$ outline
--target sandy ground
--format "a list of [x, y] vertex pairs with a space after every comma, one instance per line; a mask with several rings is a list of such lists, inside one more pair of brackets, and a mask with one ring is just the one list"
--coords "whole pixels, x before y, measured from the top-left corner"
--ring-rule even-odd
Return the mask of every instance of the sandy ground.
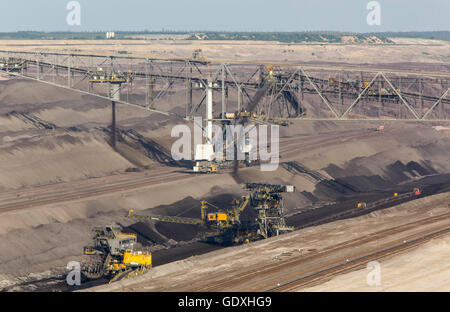
[[[425, 63], [446, 62], [450, 61], [449, 42], [433, 40], [394, 38], [396, 45], [385, 45], [363, 44], [359, 45], [349, 44], [286, 44], [274, 42], [242, 41], [185, 41], [181, 40], [173, 41], [156, 40], [146, 41], [127, 40], [107, 41], [62, 41], [4, 40], [0, 41], [0, 49], [14, 50], [45, 51], [55, 51], [68, 52], [76, 49], [77, 52], [116, 53], [123, 51], [136, 55], [145, 55], [165, 57], [191, 57], [194, 50], [201, 48], [205, 57], [212, 59], [245, 60], [273, 61], [282, 62], [336, 62], [366, 64], [398, 63], [409, 62]], [[389, 59], [386, 59], [385, 55], [389, 55]]]
[[[263, 291], [342, 263], [348, 263], [362, 256], [406, 241], [423, 233], [449, 227], [448, 209], [447, 205], [450, 193], [445, 193], [417, 200], [365, 216], [352, 219], [338, 221], [294, 232], [248, 245], [233, 247], [161, 266], [140, 277], [121, 281], [108, 285], [91, 288], [90, 291]], [[429, 243], [411, 251], [388, 260], [379, 259], [382, 269], [382, 282], [388, 290], [402, 289], [406, 291], [431, 290], [447, 290], [449, 269], [447, 258], [448, 250], [447, 237], [433, 240]], [[326, 284], [318, 286], [309, 290], [367, 290], [366, 279], [361, 270], [337, 278]], [[441, 216], [448, 216], [433, 223], [421, 223], [420, 220]], [[398, 266], [403, 263], [402, 270], [396, 271], [395, 262]], [[408, 255], [416, 255], [405, 263], [401, 259], [408, 259]], [[407, 283], [408, 276], [415, 282]], [[433, 254], [423, 253], [430, 249]], [[372, 290], [383, 290], [382, 286]], [[346, 282], [356, 282], [351, 285]]]
[[326, 292], [332, 292], [336, 291], [341, 292], [366, 291], [373, 292], [373, 291], [402, 292], [408, 291], [427, 292], [433, 291], [444, 292], [450, 292], [450, 265], [448, 260], [450, 257], [450, 236], [446, 236], [441, 238], [433, 240], [415, 249], [379, 262], [381, 275], [380, 285], [367, 285], [367, 274], [374, 269], [371, 267], [344, 274], [320, 285], [300, 290], [301, 291]]
[[[91, 243], [91, 227], [116, 222], [131, 228], [134, 222], [124, 217], [128, 209], [154, 210], [161, 214], [191, 214], [198, 211], [198, 201], [207, 197], [218, 200], [220, 205], [228, 205], [232, 200], [219, 198], [224, 194], [235, 195], [241, 190], [239, 183], [244, 181], [294, 184], [298, 191], [291, 197], [286, 197], [287, 213], [293, 213], [335, 202], [343, 202], [337, 209], [345, 209], [362, 197], [373, 200], [378, 196], [389, 194], [395, 190], [410, 191], [415, 182], [428, 179], [424, 186], [432, 192], [441, 192], [450, 168], [450, 129], [440, 124], [386, 123], [384, 133], [373, 132], [378, 123], [294, 122], [281, 132], [281, 162], [299, 162], [306, 172], [290, 171], [282, 163], [276, 172], [262, 173], [258, 167], [241, 169], [238, 181], [228, 174], [195, 177], [171, 172], [187, 168], [173, 166], [167, 162], [167, 154], [174, 139], [170, 137], [171, 128], [177, 122], [162, 116], [118, 105], [117, 118], [121, 135], [116, 152], [109, 145], [110, 106], [107, 102], [37, 83], [18, 80], [1, 80], [0, 85], [0, 212], [0, 287], [28, 278], [29, 274], [47, 276], [51, 270], [64, 268], [68, 261], [80, 259], [82, 247]], [[158, 42], [152, 41], [38, 42], [1, 41], [0, 49], [42, 49], [68, 51], [74, 49], [107, 53], [129, 50], [136, 54], [189, 57], [195, 48], [202, 48], [208, 58], [253, 59], [302, 62], [385, 63], [386, 52], [393, 57], [388, 60], [400, 67], [402, 62], [418, 67], [425, 65], [410, 62], [421, 62], [437, 66], [448, 61], [448, 44], [440, 42], [421, 42], [411, 46], [294, 45], [290, 46], [274, 43], [244, 42]], [[156, 226], [150, 229], [159, 236], [166, 245], [149, 240], [147, 246], [158, 250], [169, 245], [184, 246], [196, 233], [191, 229]], [[184, 93], [181, 102], [175, 99], [170, 108], [184, 105]], [[147, 182], [129, 188], [130, 184], [140, 179]], [[112, 191], [99, 194], [94, 193], [110, 186]], [[315, 244], [319, 245], [323, 237], [317, 238]], [[317, 179], [318, 173], [326, 180]]]

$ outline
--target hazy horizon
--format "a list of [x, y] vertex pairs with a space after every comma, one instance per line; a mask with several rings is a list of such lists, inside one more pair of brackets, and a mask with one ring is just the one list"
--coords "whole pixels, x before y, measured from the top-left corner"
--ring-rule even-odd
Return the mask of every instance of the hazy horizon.
[[414, 0], [378, 0], [381, 6], [381, 25], [368, 25], [366, 18], [370, 11], [366, 7], [370, 0], [347, 0], [343, 1], [327, 0], [284, 0], [274, 1], [256, 0], [217, 2], [202, 0], [191, 2], [180, 0], [153, 1], [135, 0], [124, 1], [114, 0], [78, 0], [81, 6], [81, 25], [67, 25], [67, 16], [69, 12], [67, 8], [68, 0], [39, 0], [33, 1], [17, 0], [7, 4], [8, 14], [4, 14], [0, 20], [0, 32], [33, 31], [55, 32], [60, 31], [73, 31], [71, 32], [112, 30], [119, 31], [189, 31], [284, 32], [319, 31], [334, 31], [363, 33], [372, 32], [446, 31], [450, 30], [449, 14], [450, 10], [450, 0], [432, 0], [428, 1]]
[[291, 33], [314, 32], [325, 32], [348, 33], [364, 34], [379, 33], [413, 33], [417, 32], [422, 33], [445, 32], [450, 32], [450, 30], [428, 30], [388, 31], [377, 31], [357, 32], [345, 31], [325, 30], [281, 31], [252, 31], [240, 30], [236, 31], [230, 30], [212, 30], [204, 29], [182, 30], [173, 30], [169, 29], [155, 30], [148, 30], [144, 29], [140, 30], [131, 30], [105, 29], [99, 29], [95, 30], [29, 30], [5, 31], [0, 31], [0, 33], [17, 33], [21, 32], [64, 33], [101, 33], [107, 31], [117, 32], [136, 33], [202, 33], [253, 33]]

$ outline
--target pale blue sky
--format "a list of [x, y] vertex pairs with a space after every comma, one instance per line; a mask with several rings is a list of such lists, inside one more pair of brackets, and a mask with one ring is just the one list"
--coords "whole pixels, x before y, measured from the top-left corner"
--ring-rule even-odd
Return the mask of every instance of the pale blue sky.
[[381, 26], [369, 26], [366, 22], [368, 0], [200, 0], [79, 0], [81, 7], [81, 26], [68, 26], [66, 22], [68, 0], [0, 0], [1, 7], [0, 32], [23, 30], [49, 31], [64, 30], [80, 31], [95, 30], [171, 30], [277, 31], [330, 30], [360, 32], [429, 30], [450, 30], [450, 0], [379, 0], [381, 7]]

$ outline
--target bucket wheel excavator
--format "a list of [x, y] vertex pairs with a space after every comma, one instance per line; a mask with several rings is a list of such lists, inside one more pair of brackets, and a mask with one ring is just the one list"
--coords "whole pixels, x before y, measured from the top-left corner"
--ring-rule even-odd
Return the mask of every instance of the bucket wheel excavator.
[[[186, 224], [196, 224], [202, 226], [202, 240], [211, 243], [223, 245], [233, 245], [245, 243], [279, 235], [295, 229], [286, 225], [283, 210], [283, 205], [281, 193], [290, 192], [294, 192], [295, 187], [290, 185], [277, 185], [258, 183], [246, 183], [245, 187], [250, 193], [238, 199], [233, 200], [231, 209], [222, 209], [206, 201], [201, 201], [200, 218], [190, 218], [166, 216], [150, 216], [137, 214], [134, 210], [130, 210], [128, 216], [130, 218], [144, 219], [162, 222], [166, 222]], [[257, 216], [254, 221], [241, 219], [241, 213], [246, 209], [253, 209]], [[215, 208], [215, 212], [207, 212], [211, 208]]]
[[152, 264], [152, 257], [150, 252], [136, 251], [132, 250], [137, 240], [136, 234], [121, 233], [121, 227], [112, 225], [113, 226], [97, 227], [94, 228], [94, 245], [83, 248], [84, 259], [81, 270], [84, 277], [88, 279], [93, 279], [106, 278], [111, 282], [122, 279], [143, 274], [151, 268]]

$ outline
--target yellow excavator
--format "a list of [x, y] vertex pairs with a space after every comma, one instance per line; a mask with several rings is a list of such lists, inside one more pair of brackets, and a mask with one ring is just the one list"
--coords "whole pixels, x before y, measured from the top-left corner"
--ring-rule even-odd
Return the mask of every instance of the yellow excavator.
[[[233, 200], [233, 209], [229, 210], [223, 210], [206, 201], [201, 201], [200, 218], [192, 218], [165, 216], [149, 216], [136, 214], [134, 210], [129, 210], [127, 218], [134, 218], [151, 220], [163, 222], [186, 224], [196, 224], [203, 227], [203, 240], [208, 242], [227, 245], [230, 244], [238, 244], [244, 242], [246, 238], [244, 234], [248, 234], [249, 227], [245, 223], [240, 221], [240, 214], [247, 206], [249, 202], [249, 196], [242, 196], [241, 200]], [[217, 211], [208, 213], [208, 208], [212, 208], [217, 209]]]
[[[245, 186], [251, 193], [241, 197], [240, 199], [233, 200], [231, 209], [222, 209], [206, 201], [201, 201], [200, 218], [189, 218], [170, 216], [156, 216], [140, 215], [136, 214], [134, 210], [129, 210], [128, 217], [133, 218], [175, 223], [200, 225], [203, 229], [202, 239], [207, 242], [224, 245], [234, 245], [262, 239], [292, 231], [293, 227], [286, 226], [283, 211], [282, 197], [280, 193], [289, 192], [294, 192], [295, 186], [263, 184], [264, 183], [246, 183]], [[241, 213], [248, 207], [255, 210], [257, 216], [255, 222], [247, 221], [241, 219]], [[213, 208], [217, 211], [207, 213], [209, 208]]]
[[94, 227], [94, 245], [85, 247], [84, 246], [83, 253], [86, 259], [83, 262], [81, 271], [85, 278], [90, 279], [107, 278], [110, 282], [142, 274], [148, 271], [152, 265], [152, 256], [150, 252], [137, 251], [133, 250], [134, 245], [137, 241], [137, 234], [132, 234], [122, 233], [120, 226], [107, 226], [103, 227]]

